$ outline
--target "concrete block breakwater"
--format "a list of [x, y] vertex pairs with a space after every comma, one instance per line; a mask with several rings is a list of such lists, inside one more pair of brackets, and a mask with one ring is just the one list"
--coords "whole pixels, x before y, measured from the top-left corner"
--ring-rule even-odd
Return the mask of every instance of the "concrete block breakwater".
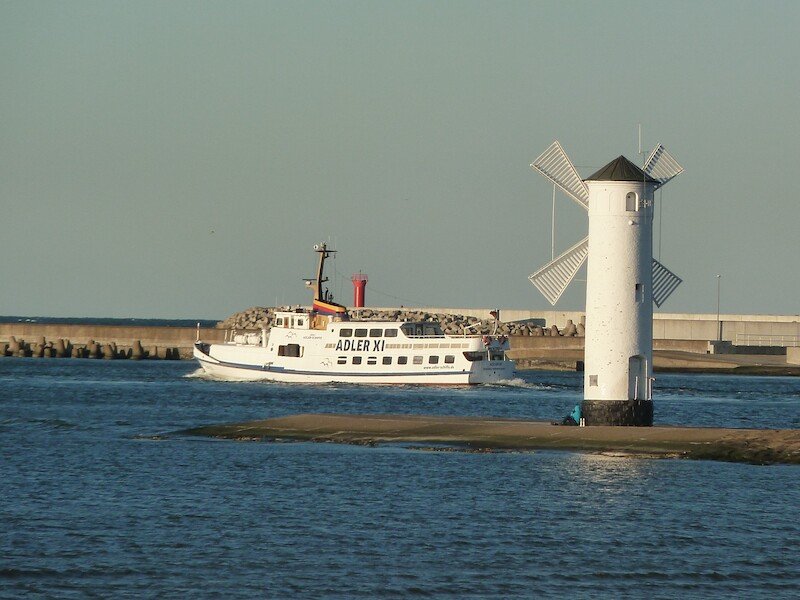
[[8, 356], [42, 358], [83, 358], [106, 359], [130, 359], [135, 360], [154, 359], [177, 360], [183, 358], [179, 347], [164, 347], [152, 346], [145, 349], [140, 340], [135, 340], [128, 346], [118, 345], [114, 342], [102, 344], [90, 339], [87, 343], [74, 344], [68, 339], [60, 338], [49, 341], [42, 337], [34, 341], [27, 341], [11, 336], [10, 342], [0, 342], [0, 356]]
[[[78, 324], [36, 323], [0, 323], [0, 356], [18, 356], [40, 358], [79, 358], [151, 360], [155, 359], [172, 360], [191, 358], [193, 344], [198, 331], [193, 327], [117, 326]], [[217, 329], [204, 329], [200, 331], [205, 340], [215, 342], [224, 340], [225, 332]]]

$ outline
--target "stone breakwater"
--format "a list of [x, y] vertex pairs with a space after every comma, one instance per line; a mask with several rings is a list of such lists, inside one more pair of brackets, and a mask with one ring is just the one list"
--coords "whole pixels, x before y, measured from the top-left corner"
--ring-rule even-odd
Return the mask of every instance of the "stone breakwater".
[[[417, 321], [438, 322], [446, 334], [454, 335], [471, 334], [496, 334], [509, 336], [560, 337], [582, 337], [585, 333], [584, 325], [580, 323], [576, 324], [570, 319], [561, 329], [555, 325], [544, 327], [529, 321], [505, 322], [497, 322], [488, 315], [486, 319], [455, 314], [433, 313], [408, 309], [384, 310], [362, 309], [347, 311], [352, 320]], [[234, 314], [218, 324], [218, 328], [244, 330], [265, 328], [269, 329], [274, 321], [276, 307], [252, 307]]]
[[42, 358], [78, 358], [101, 359], [129, 359], [134, 360], [153, 359], [176, 360], [183, 358], [181, 351], [178, 347], [162, 347], [152, 346], [145, 348], [139, 340], [135, 340], [129, 345], [125, 346], [112, 342], [102, 344], [93, 340], [83, 343], [74, 344], [68, 339], [60, 338], [48, 341], [43, 336], [31, 341], [16, 338], [13, 334], [8, 342], [0, 343], [0, 356], [8, 356]]
[[[170, 326], [143, 326], [55, 323], [0, 323], [0, 356], [10, 356], [40, 358], [83, 358], [148, 360], [159, 359], [166, 360], [187, 359], [192, 357], [193, 345], [198, 333], [196, 327]], [[199, 331], [205, 342], [213, 343], [224, 341], [226, 332], [215, 328], [204, 328]]]

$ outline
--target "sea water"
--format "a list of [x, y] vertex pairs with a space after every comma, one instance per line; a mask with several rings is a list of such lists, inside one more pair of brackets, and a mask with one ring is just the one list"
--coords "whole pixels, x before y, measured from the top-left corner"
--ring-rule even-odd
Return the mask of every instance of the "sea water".
[[[15, 597], [454, 598], [609, 597], [685, 598], [725, 596], [795, 598], [800, 590], [799, 542], [800, 470], [795, 466], [761, 466], [703, 461], [635, 459], [556, 451], [477, 453], [414, 450], [396, 446], [363, 447], [339, 444], [235, 442], [184, 436], [173, 432], [195, 426], [311, 412], [473, 415], [559, 420], [580, 400], [582, 377], [576, 373], [524, 372], [506, 385], [453, 388], [322, 386], [219, 382], [201, 378], [192, 362], [144, 362], [4, 358], [0, 368], [0, 597]], [[659, 424], [800, 428], [800, 379], [695, 375], [660, 375], [656, 382], [656, 420]]]

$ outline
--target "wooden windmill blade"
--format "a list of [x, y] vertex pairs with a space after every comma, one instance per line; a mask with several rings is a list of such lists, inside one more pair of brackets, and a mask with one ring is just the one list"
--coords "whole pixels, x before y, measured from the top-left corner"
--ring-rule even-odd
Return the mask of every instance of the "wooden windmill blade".
[[556, 140], [536, 159], [531, 163], [531, 167], [539, 172], [555, 184], [587, 211], [588, 208], [589, 191], [576, 169], [557, 140]]
[[660, 142], [651, 152], [643, 168], [646, 173], [658, 181], [657, 187], [661, 187], [677, 175], [683, 172], [683, 168], [666, 149]]
[[554, 306], [586, 260], [588, 255], [588, 236], [528, 277], [531, 282], [545, 297]]

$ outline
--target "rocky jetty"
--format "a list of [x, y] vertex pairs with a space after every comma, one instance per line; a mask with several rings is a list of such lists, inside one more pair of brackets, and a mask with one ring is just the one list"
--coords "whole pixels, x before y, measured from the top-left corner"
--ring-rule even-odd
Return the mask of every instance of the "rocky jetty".
[[[454, 335], [469, 334], [495, 334], [511, 336], [551, 336], [578, 337], [584, 334], [584, 324], [575, 325], [570, 319], [561, 330], [555, 325], [544, 328], [532, 321], [498, 322], [491, 318], [481, 319], [475, 317], [455, 314], [435, 313], [409, 309], [378, 310], [366, 309], [350, 310], [348, 314], [352, 320], [416, 321], [438, 322], [446, 334]], [[287, 308], [261, 307], [252, 307], [234, 314], [218, 324], [217, 327], [225, 329], [250, 330], [265, 328], [269, 329], [273, 323], [276, 310], [287, 310]]]

